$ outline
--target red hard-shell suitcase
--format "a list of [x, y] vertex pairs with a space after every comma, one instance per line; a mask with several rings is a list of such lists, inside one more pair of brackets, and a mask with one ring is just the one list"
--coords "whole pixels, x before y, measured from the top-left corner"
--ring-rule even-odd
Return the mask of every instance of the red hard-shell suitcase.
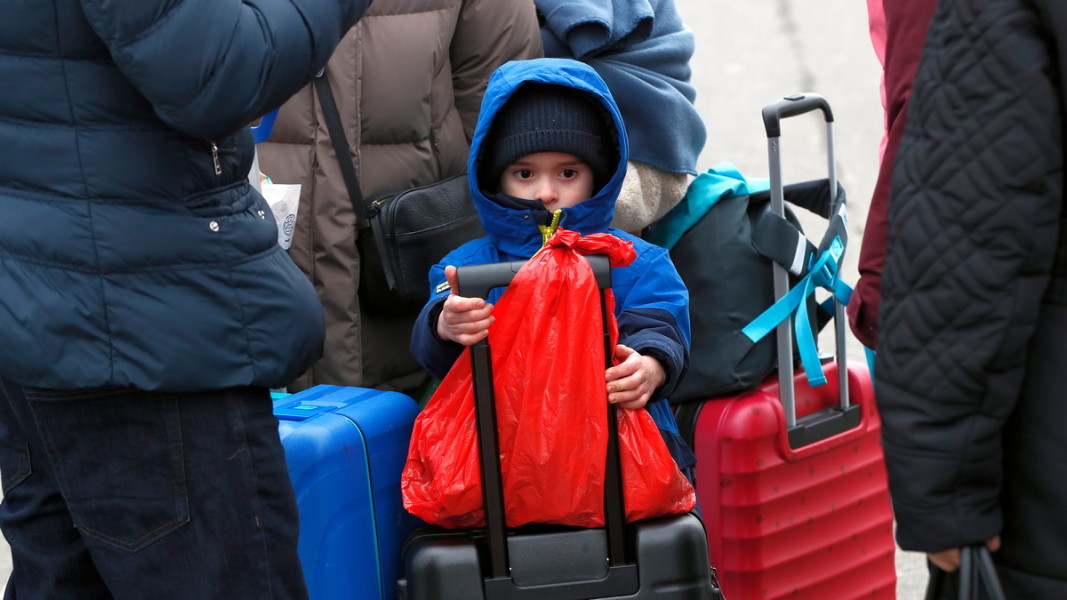
[[[757, 389], [731, 397], [680, 406], [679, 425], [690, 436], [697, 457], [696, 488], [708, 532], [709, 555], [726, 598], [802, 598], [843, 600], [850, 598], [895, 598], [895, 571], [892, 517], [880, 439], [880, 421], [874, 406], [870, 374], [862, 363], [849, 361], [848, 384], [853, 405], [860, 407], [859, 425], [825, 439], [795, 449], [791, 448], [776, 378]], [[802, 373], [795, 377], [798, 417], [815, 414], [837, 404], [837, 364], [827, 364], [828, 384], [812, 389]]]
[[[806, 372], [794, 373], [792, 318], [787, 318], [776, 327], [779, 370], [757, 389], [676, 407], [679, 427], [697, 454], [696, 489], [708, 531], [710, 560], [716, 568], [724, 597], [732, 599], [808, 599], [894, 598], [896, 579], [892, 515], [872, 383], [866, 365], [846, 360], [843, 306], [839, 300], [834, 301], [835, 357], [806, 363], [811, 370], [821, 369], [827, 383], [813, 387]], [[833, 118], [826, 100], [815, 94], [789, 96], [763, 109], [769, 144], [772, 212], [780, 216], [784, 205], [779, 155], [780, 119], [821, 109], [826, 119], [831, 190], [837, 190], [833, 150]], [[847, 235], [842, 215], [831, 226], [815, 257], [830, 247], [833, 236], [838, 238], [838, 261]], [[786, 270], [775, 263], [775, 298], [785, 297], [788, 284]], [[835, 214], [843, 215], [843, 198], [834, 198]], [[779, 377], [792, 385], [779, 387]]]

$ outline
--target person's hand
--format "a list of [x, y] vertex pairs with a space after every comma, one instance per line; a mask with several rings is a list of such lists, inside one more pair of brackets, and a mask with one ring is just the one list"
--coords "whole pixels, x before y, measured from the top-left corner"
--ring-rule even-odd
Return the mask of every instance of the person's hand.
[[436, 328], [438, 337], [443, 340], [453, 341], [466, 346], [471, 346], [487, 336], [489, 326], [495, 321], [492, 315], [493, 305], [480, 298], [470, 298], [459, 296], [457, 292], [456, 266], [445, 266], [445, 275], [452, 292], [445, 301], [438, 318]]
[[[947, 572], [955, 572], [960, 566], [960, 548], [953, 548], [937, 553], [928, 553], [927, 556], [930, 561], [939, 568]], [[999, 535], [986, 542], [986, 546], [992, 552], [996, 552], [1000, 547], [1001, 543]]]
[[614, 357], [621, 362], [606, 370], [607, 389], [609, 402], [623, 408], [635, 409], [644, 407], [650, 399], [653, 392], [665, 382], [666, 375], [658, 360], [649, 356], [645, 356], [626, 346], [620, 344], [615, 347]]

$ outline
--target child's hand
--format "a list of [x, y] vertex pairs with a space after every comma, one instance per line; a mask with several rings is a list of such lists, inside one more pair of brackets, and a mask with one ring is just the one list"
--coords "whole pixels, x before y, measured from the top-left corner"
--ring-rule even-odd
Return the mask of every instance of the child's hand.
[[658, 360], [649, 356], [645, 356], [626, 346], [620, 344], [615, 347], [615, 358], [620, 359], [620, 363], [606, 370], [607, 388], [609, 402], [624, 408], [635, 409], [644, 407], [650, 399], [653, 392], [665, 382], [666, 375]]
[[457, 295], [456, 266], [445, 266], [445, 273], [446, 279], [451, 288], [451, 293], [445, 301], [436, 326], [438, 337], [443, 340], [453, 341], [469, 347], [488, 335], [488, 329], [495, 319], [492, 315], [493, 305], [480, 298], [468, 298]]

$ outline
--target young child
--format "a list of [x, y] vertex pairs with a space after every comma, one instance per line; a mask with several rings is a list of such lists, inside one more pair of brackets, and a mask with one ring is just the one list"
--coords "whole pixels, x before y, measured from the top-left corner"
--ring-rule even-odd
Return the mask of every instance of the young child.
[[624, 408], [649, 410], [681, 470], [692, 480], [693, 454], [680, 437], [666, 398], [688, 368], [690, 333], [687, 290], [665, 250], [610, 226], [627, 165], [627, 141], [619, 112], [603, 80], [589, 67], [577, 61], [560, 59], [513, 61], [500, 67], [490, 79], [473, 137], [468, 169], [474, 203], [487, 234], [452, 251], [429, 272], [432, 296], [420, 314], [413, 333], [411, 349], [416, 359], [431, 373], [443, 378], [464, 348], [486, 337], [493, 318], [493, 304], [503, 291], [495, 290], [488, 299], [459, 297], [456, 293], [455, 266], [530, 259], [559, 226], [586, 235], [605, 231], [633, 243], [638, 256], [630, 266], [612, 270], [619, 336], [614, 356], [621, 362], [605, 371], [610, 402]]

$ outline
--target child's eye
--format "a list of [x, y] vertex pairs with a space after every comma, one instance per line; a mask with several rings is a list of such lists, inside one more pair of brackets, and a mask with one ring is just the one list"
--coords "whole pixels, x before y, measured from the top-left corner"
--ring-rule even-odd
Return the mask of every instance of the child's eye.
[[579, 172], [575, 169], [564, 169], [560, 175], [565, 179], [572, 179], [578, 176]]
[[515, 172], [516, 177], [520, 179], [525, 180], [529, 179], [533, 176], [533, 172], [529, 169], [520, 169]]

